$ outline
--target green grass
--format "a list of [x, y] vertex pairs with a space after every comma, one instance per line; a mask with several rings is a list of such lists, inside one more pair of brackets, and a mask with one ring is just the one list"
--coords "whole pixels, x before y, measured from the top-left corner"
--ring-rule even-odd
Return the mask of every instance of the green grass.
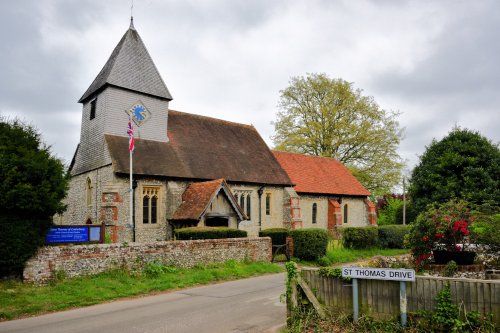
[[0, 282], [0, 320], [10, 320], [26, 316], [101, 303], [119, 298], [146, 294], [174, 289], [183, 288], [220, 281], [230, 280], [270, 273], [283, 272], [282, 268], [274, 264], [265, 262], [247, 263], [229, 261], [223, 264], [203, 266], [187, 269], [168, 267], [158, 274], [132, 274], [126, 271], [120, 270], [89, 276], [57, 281], [45, 286], [37, 286], [17, 281], [6, 281]]
[[337, 264], [353, 262], [361, 260], [370, 258], [377, 255], [386, 256], [393, 256], [406, 254], [410, 253], [408, 249], [383, 249], [379, 248], [361, 249], [357, 249], [335, 248], [337, 249], [327, 251], [327, 256], [331, 263], [332, 264]]

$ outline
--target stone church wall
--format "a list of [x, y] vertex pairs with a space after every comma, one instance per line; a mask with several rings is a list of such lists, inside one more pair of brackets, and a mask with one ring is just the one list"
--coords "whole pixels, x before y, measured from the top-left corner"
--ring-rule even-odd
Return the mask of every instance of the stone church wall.
[[166, 265], [181, 267], [192, 267], [196, 265], [202, 265], [230, 260], [271, 261], [272, 257], [271, 239], [267, 237], [261, 238], [244, 238], [209, 240], [179, 241], [167, 241], [141, 244], [135, 243], [129, 245], [117, 244], [82, 245], [72, 246], [49, 246], [41, 248], [26, 264], [23, 274], [24, 281], [38, 283], [44, 283], [54, 279], [55, 272], [63, 272], [69, 277], [95, 274], [118, 268], [124, 268], [130, 270], [139, 270], [149, 261], [159, 261]]

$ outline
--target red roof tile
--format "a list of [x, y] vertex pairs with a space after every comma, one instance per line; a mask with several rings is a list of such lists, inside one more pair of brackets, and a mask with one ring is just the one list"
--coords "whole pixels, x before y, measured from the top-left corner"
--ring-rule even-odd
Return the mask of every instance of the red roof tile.
[[275, 151], [272, 152], [282, 167], [288, 174], [292, 182], [296, 184], [295, 189], [297, 193], [307, 193], [341, 195], [370, 196], [370, 192], [358, 181], [342, 163], [335, 159], [315, 156], [310, 156], [301, 154]]
[[203, 215], [209, 204], [210, 204], [221, 188], [226, 189], [226, 193], [228, 196], [228, 200], [232, 201], [234, 208], [235, 206], [236, 213], [245, 219], [245, 215], [240, 209], [231, 193], [230, 192], [223, 178], [212, 181], [193, 183], [186, 189], [182, 196], [182, 202], [179, 208], [174, 212], [173, 220], [199, 220]]

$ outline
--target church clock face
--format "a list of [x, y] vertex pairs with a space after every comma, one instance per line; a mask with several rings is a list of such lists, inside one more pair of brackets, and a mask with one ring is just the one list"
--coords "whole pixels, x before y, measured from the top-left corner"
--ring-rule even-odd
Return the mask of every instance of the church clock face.
[[133, 120], [136, 125], [140, 127], [144, 123], [151, 118], [151, 114], [149, 110], [139, 101], [139, 102], [135, 104], [129, 109], [125, 111]]

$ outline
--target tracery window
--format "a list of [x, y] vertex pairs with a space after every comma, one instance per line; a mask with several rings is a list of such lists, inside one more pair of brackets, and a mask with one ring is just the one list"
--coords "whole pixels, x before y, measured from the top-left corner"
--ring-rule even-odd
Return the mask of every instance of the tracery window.
[[156, 224], [158, 220], [158, 211], [159, 187], [144, 187], [143, 190], [143, 224]]

